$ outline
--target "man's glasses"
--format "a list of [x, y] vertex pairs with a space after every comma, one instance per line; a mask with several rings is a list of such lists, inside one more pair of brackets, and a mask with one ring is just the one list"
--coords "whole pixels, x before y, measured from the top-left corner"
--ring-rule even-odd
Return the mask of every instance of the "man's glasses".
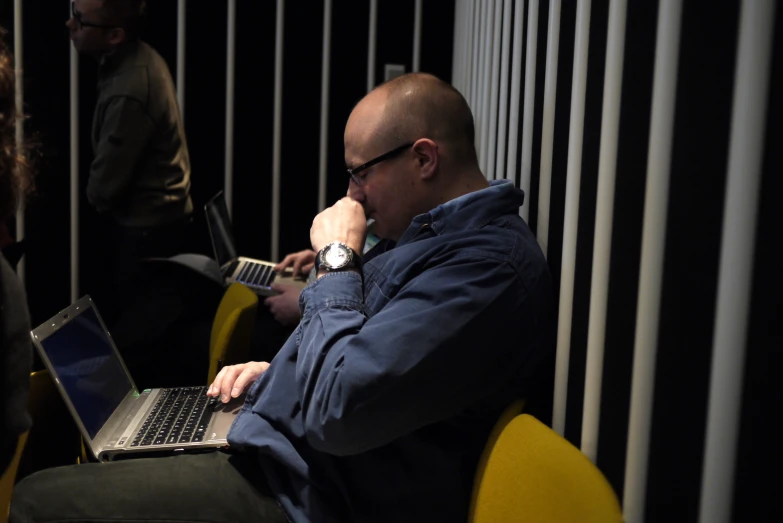
[[402, 145], [367, 162], [357, 167], [346, 170], [356, 184], [359, 185], [364, 176], [356, 176], [361, 172], [379, 163], [398, 155], [415, 144], [411, 142]]
[[75, 2], [71, 1], [71, 6], [72, 18], [76, 21], [77, 25], [80, 30], [86, 27], [91, 27], [105, 29], [113, 29], [119, 26], [113, 25], [106, 25], [89, 23], [82, 20], [82, 13], [76, 11], [75, 6]]

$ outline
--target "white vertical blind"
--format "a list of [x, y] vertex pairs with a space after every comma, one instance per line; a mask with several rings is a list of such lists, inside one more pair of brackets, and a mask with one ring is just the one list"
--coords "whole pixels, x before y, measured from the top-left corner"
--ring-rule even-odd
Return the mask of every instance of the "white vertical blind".
[[479, 81], [481, 68], [480, 66], [481, 38], [480, 25], [482, 0], [475, 0], [473, 14], [472, 44], [470, 86], [470, 97], [468, 101], [474, 116], [477, 140], [479, 136], [479, 126], [480, 116], [477, 112], [477, 101], [479, 98]]
[[[23, 23], [22, 0], [14, 0], [14, 56], [15, 78], [15, 109], [17, 116], [15, 124], [15, 139], [17, 151], [21, 151], [23, 146], [24, 138], [23, 118], [22, 120], [24, 95], [23, 90]], [[19, 204], [16, 215], [16, 240], [19, 241], [23, 240], [25, 235], [25, 205], [23, 199]], [[25, 280], [25, 263], [23, 257], [18, 263], [16, 267], [17, 276], [24, 286]]]
[[186, 0], [178, 0], [177, 35], [177, 68], [176, 79], [177, 98], [181, 117], [184, 125], [185, 109], [185, 76], [186, 36]]
[[536, 232], [537, 239], [545, 256], [547, 255], [548, 245], [551, 179], [554, 133], [559, 45], [561, 0], [550, 0], [548, 22], [547, 47], [542, 131], [541, 156], [539, 173], [540, 179], [539, 185], [538, 216]]
[[487, 170], [486, 175], [488, 179], [496, 179], [495, 166], [498, 130], [498, 95], [501, 51], [500, 48], [502, 31], [500, 29], [502, 18], [503, 5], [503, 0], [495, 0], [493, 28], [492, 35], [493, 39], [492, 46], [491, 76], [490, 89], [489, 122], [487, 162]]
[[517, 153], [518, 147], [519, 117], [519, 106], [521, 83], [521, 71], [523, 34], [524, 0], [515, 0], [514, 17], [514, 27], [510, 99], [508, 152], [505, 178], [516, 183]]
[[589, 318], [586, 371], [583, 408], [582, 449], [591, 460], [595, 461], [598, 436], [607, 304], [610, 254], [620, 108], [627, 4], [626, 0], [611, 0], [610, 5], [604, 82], [596, 209]]
[[322, 44], [322, 64], [321, 87], [321, 104], [319, 150], [319, 189], [318, 193], [319, 211], [326, 209], [326, 193], [328, 150], [328, 127], [329, 115], [330, 71], [331, 38], [332, 22], [332, 0], [325, 0], [324, 5], [323, 39]]
[[228, 0], [227, 29], [227, 46], [226, 97], [225, 136], [225, 165], [224, 169], [225, 183], [225, 198], [229, 215], [232, 215], [233, 207], [233, 155], [234, 119], [235, 71], [236, 45], [236, 0]]
[[553, 429], [563, 436], [565, 430], [566, 406], [574, 291], [580, 189], [587, 71], [588, 60], [591, 0], [579, 0], [577, 7], [571, 105], [564, 219], [557, 343], [553, 421]]
[[743, 0], [741, 9], [739, 37], [734, 84], [734, 94], [719, 268], [717, 302], [713, 342], [713, 349], [699, 519], [700, 523], [728, 523], [731, 519], [736, 455], [751, 292], [756, 228], [769, 84], [776, 2], [772, 0]]
[[488, 136], [490, 131], [490, 127], [489, 123], [490, 119], [489, 113], [490, 99], [490, 79], [492, 58], [491, 54], [492, 50], [492, 41], [494, 10], [494, 0], [484, 0], [483, 15], [483, 26], [484, 28], [482, 42], [483, 47], [482, 58], [481, 87], [482, 96], [480, 102], [480, 133], [481, 137], [480, 146], [480, 164], [482, 172], [488, 177], [487, 168], [489, 154], [488, 147]]
[[642, 522], [644, 518], [651, 419], [652, 413], [663, 267], [674, 117], [682, 6], [682, 0], [661, 0], [659, 4], [646, 184], [640, 274], [633, 363], [630, 415], [625, 473], [624, 500], [623, 505], [626, 522]]
[[420, 72], [421, 45], [423, 0], [415, 0], [414, 26], [413, 57], [412, 64], [413, 72]]
[[525, 193], [525, 201], [520, 210], [520, 215], [524, 220], [528, 221], [531, 194], [530, 193], [533, 131], [534, 115], [535, 87], [538, 18], [538, 0], [530, 0], [528, 8], [527, 40], [523, 120], [522, 147], [522, 163], [520, 187]]
[[498, 137], [497, 142], [495, 178], [500, 179], [505, 178], [506, 174], [505, 165], [506, 144], [507, 139], [508, 109], [509, 74], [511, 43], [511, 24], [512, 20], [511, 13], [512, 4], [513, 0], [503, 0], [502, 29], [502, 41], [501, 46], [502, 50], [501, 59], [499, 107], [498, 130]]
[[368, 45], [368, 57], [367, 80], [367, 92], [371, 91], [375, 86], [376, 52], [377, 30], [378, 4], [378, 0], [370, 0], [369, 28]]
[[273, 181], [272, 196], [273, 200], [272, 221], [272, 243], [271, 248], [272, 260], [279, 261], [280, 209], [281, 171], [282, 109], [283, 61], [284, 11], [285, 0], [277, 0], [276, 27], [275, 60], [274, 114], [273, 147]]
[[[71, 256], [70, 279], [71, 301], [76, 301], [79, 297], [80, 290], [79, 273], [79, 148], [79, 87], [78, 76], [79, 58], [76, 50], [69, 40], [70, 58], [70, 238], [71, 242], [70, 249]], [[68, 1], [69, 17], [71, 14], [71, 5]]]

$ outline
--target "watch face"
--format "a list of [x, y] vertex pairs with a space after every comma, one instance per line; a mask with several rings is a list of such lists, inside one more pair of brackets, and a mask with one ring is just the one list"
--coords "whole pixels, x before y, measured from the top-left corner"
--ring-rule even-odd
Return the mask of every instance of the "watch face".
[[349, 250], [341, 245], [337, 244], [338, 245], [331, 245], [324, 253], [324, 262], [328, 267], [333, 269], [342, 267], [350, 262], [351, 255]]

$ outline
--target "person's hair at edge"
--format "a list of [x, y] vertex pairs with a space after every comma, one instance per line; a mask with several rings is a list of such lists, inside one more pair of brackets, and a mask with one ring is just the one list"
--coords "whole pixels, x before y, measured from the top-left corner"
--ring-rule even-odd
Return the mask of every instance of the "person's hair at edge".
[[27, 159], [27, 145], [23, 144], [20, 148], [16, 142], [16, 122], [23, 116], [16, 113], [15, 100], [15, 76], [12, 58], [6, 45], [5, 40], [6, 31], [0, 26], [0, 219], [5, 219], [12, 215], [16, 212], [19, 202], [25, 198], [32, 190], [33, 186], [32, 181], [33, 172]]
[[137, 39], [143, 31], [147, 5], [146, 0], [103, 0], [100, 12], [101, 14], [102, 22], [108, 25], [115, 25], [124, 29], [127, 41], [132, 41]]
[[423, 138], [428, 138], [448, 146], [452, 157], [458, 164], [471, 165], [478, 163], [474, 144], [475, 132], [473, 115], [467, 102], [460, 92], [449, 84], [430, 74], [422, 73], [408, 73], [381, 84], [377, 88], [386, 90], [388, 96], [380, 130], [385, 136], [379, 137], [381, 141], [388, 142], [387, 147], [391, 148]]

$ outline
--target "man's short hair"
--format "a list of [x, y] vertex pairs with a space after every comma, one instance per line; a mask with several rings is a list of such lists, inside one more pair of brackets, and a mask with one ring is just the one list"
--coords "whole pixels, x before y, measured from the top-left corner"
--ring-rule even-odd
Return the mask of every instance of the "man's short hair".
[[128, 40], [134, 40], [138, 38], [143, 28], [144, 19], [146, 12], [146, 0], [103, 0], [101, 11], [101, 16], [107, 25], [115, 25], [124, 29]]

